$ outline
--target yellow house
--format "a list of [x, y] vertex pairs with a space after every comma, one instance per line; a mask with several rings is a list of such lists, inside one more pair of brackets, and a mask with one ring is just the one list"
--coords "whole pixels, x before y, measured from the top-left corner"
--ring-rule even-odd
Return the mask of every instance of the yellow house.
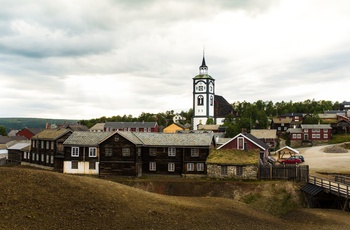
[[176, 131], [178, 131], [185, 130], [185, 129], [182, 125], [175, 123], [174, 123], [170, 125], [165, 128], [164, 128], [163, 132], [166, 133], [176, 133]]

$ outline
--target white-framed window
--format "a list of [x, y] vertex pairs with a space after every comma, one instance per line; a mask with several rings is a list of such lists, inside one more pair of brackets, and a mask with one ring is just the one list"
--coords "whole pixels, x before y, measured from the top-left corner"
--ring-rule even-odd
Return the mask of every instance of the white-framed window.
[[50, 156], [48, 155], [46, 155], [46, 162], [48, 165], [50, 158]]
[[149, 132], [151, 132], [151, 128], [149, 126], [148, 131]]
[[176, 148], [174, 147], [169, 147], [168, 150], [168, 156], [176, 156]]
[[242, 137], [238, 137], [237, 142], [237, 149], [243, 150], [244, 148], [244, 138]]
[[32, 142], [32, 146], [34, 149], [35, 146], [35, 142], [37, 141], [33, 140]]
[[96, 157], [97, 155], [97, 148], [95, 147], [89, 147], [89, 157]]
[[191, 148], [191, 157], [198, 157], [199, 155], [199, 149], [197, 148]]
[[51, 144], [51, 149], [54, 149], [54, 141], [52, 141]]
[[40, 148], [43, 149], [44, 149], [44, 141], [43, 140], [39, 143], [41, 143]]
[[204, 171], [204, 163], [197, 163], [197, 171]]
[[319, 133], [320, 131], [320, 129], [313, 129], [312, 132]]
[[168, 163], [168, 171], [170, 172], [174, 172], [175, 170], [175, 163]]
[[297, 134], [297, 139], [301, 139], [301, 134]]
[[320, 134], [312, 134], [312, 138], [315, 139], [319, 139], [320, 138]]
[[296, 139], [296, 136], [298, 135], [294, 134], [292, 136], [293, 139]]
[[125, 156], [130, 156], [130, 148], [122, 148], [122, 156], [127, 157]]
[[156, 171], [156, 162], [150, 162], [149, 165], [149, 171]]
[[328, 133], [328, 129], [323, 129], [324, 134], [325, 133]]
[[157, 156], [157, 149], [155, 148], [150, 148], [149, 151], [149, 156]]
[[304, 129], [304, 133], [307, 133], [308, 131], [308, 129]]
[[32, 153], [32, 159], [34, 162], [35, 158], [35, 153]]
[[54, 162], [54, 156], [53, 155], [49, 157], [52, 159], [50, 159], [50, 163], [53, 164]]
[[72, 147], [71, 150], [71, 156], [74, 157], [79, 157], [79, 147]]
[[39, 154], [36, 154], [36, 161], [39, 161]]
[[50, 141], [46, 141], [46, 149], [50, 149]]
[[187, 163], [187, 171], [194, 171], [194, 163]]
[[41, 162], [44, 162], [44, 158], [45, 158], [44, 154], [41, 154]]
[[323, 136], [324, 139], [328, 139], [328, 134], [326, 132]]
[[24, 156], [23, 154], [24, 159], [27, 159], [27, 152], [24, 152]]

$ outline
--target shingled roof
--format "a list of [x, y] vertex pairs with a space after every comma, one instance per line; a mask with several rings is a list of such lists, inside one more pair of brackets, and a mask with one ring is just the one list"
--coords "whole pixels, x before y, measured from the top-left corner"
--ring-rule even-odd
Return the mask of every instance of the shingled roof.
[[72, 131], [68, 129], [45, 129], [32, 137], [31, 139], [49, 140], [55, 140], [68, 133]]
[[150, 128], [155, 127], [157, 126], [157, 122], [106, 122], [104, 127], [107, 128], [117, 129], [132, 128]]
[[96, 146], [100, 143], [114, 134], [116, 132], [93, 132], [79, 131], [75, 131], [67, 138], [63, 144], [65, 145], [69, 145], [88, 146]]

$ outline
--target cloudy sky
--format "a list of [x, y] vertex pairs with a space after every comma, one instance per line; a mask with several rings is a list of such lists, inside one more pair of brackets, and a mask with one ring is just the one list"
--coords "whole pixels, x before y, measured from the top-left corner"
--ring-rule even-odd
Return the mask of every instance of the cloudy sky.
[[103, 116], [128, 115], [139, 116], [142, 112], [155, 113], [172, 110], [176, 112], [187, 111], [192, 107], [192, 78], [197, 75], [205, 46], [205, 56], [210, 75], [216, 79], [216, 94], [221, 95], [229, 102], [243, 101], [254, 102], [258, 100], [278, 102], [311, 100], [350, 101], [350, 1], [346, 0], [205, 0], [170, 1], [164, 0], [62, 0], [58, 1], [36, 0], [0, 0], [0, 94], [1, 102], [0, 117], [28, 117], [78, 119], [89, 119]]

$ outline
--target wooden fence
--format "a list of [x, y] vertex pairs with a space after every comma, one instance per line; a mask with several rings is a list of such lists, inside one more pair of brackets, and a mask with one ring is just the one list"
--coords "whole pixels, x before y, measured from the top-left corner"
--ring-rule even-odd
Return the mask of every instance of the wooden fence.
[[265, 180], [294, 180], [298, 182], [306, 182], [308, 181], [309, 173], [309, 166], [307, 165], [260, 165], [259, 168], [258, 175], [258, 179]]

